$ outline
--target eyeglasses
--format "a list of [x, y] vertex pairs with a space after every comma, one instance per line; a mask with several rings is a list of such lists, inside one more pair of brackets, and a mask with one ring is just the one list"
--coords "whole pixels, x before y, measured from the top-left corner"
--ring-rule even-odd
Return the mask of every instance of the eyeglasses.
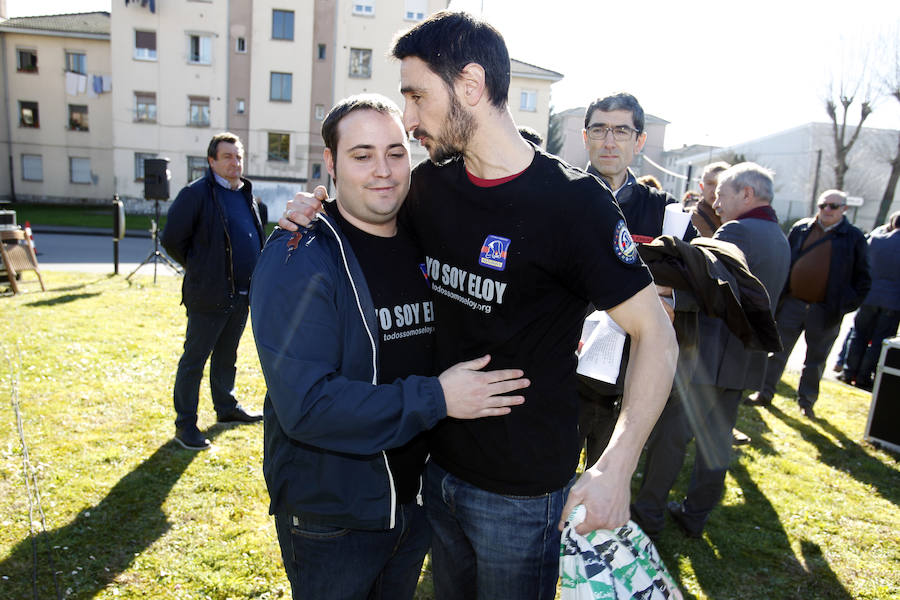
[[626, 141], [639, 130], [626, 125], [609, 126], [605, 124], [594, 124], [587, 128], [588, 137], [593, 140], [605, 140], [608, 133], [612, 132], [613, 138], [617, 141]]
[[817, 205], [819, 209], [822, 209], [827, 208], [832, 210], [836, 210], [846, 205], [844, 204], [832, 203], [823, 203]]

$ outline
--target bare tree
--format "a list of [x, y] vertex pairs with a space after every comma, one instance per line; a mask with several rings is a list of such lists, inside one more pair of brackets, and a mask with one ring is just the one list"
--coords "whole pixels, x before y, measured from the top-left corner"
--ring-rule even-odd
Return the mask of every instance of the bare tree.
[[[897, 38], [897, 33], [900, 32], [900, 27], [897, 27], [892, 35], [887, 36], [889, 46], [887, 50], [888, 54], [887, 59], [884, 63], [886, 69], [882, 81], [885, 93], [900, 103], [900, 42]], [[897, 135], [897, 147], [893, 159], [889, 162], [891, 169], [887, 184], [884, 191], [875, 220], [876, 226], [885, 222], [894, 200], [897, 185], [900, 180], [900, 131]]]
[[[867, 68], [872, 50], [880, 50], [879, 45], [867, 40], [850, 38], [846, 40], [843, 36], [833, 60], [838, 67], [827, 87], [824, 102], [824, 107], [831, 121], [834, 152], [834, 183], [836, 188], [845, 190], [845, 178], [849, 165], [849, 155], [861, 132], [862, 126], [873, 110], [873, 71]], [[859, 117], [855, 127], [851, 122], [851, 112], [856, 112], [857, 106]]]
[[[860, 133], [864, 122], [872, 112], [872, 100], [869, 93], [869, 86], [865, 85], [862, 76], [856, 81], [850, 84], [843, 76], [838, 86], [837, 101], [834, 99], [833, 85], [825, 102], [826, 111], [831, 121], [835, 154], [835, 162], [834, 167], [836, 189], [844, 189], [845, 176], [848, 169], [848, 156]], [[864, 87], [864, 94], [860, 102], [860, 115], [859, 120], [855, 128], [851, 125], [852, 132], [848, 134], [848, 120], [851, 108], [859, 92], [860, 87]]]

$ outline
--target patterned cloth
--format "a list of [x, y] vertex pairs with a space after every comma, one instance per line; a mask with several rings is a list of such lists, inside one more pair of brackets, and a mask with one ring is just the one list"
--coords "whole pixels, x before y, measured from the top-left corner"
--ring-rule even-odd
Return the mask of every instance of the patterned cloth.
[[657, 600], [682, 599], [681, 593], [649, 537], [632, 521], [614, 531], [608, 530], [593, 531], [585, 536], [576, 533], [575, 527], [583, 521], [586, 513], [584, 506], [580, 504], [572, 511], [562, 535], [560, 554], [560, 570], [561, 600], [619, 600], [626, 599]]

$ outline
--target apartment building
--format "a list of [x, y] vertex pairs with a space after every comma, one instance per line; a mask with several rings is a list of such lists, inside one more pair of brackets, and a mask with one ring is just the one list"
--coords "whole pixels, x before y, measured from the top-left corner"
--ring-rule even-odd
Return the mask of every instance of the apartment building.
[[[171, 196], [205, 171], [207, 141], [217, 132], [229, 130], [239, 135], [245, 144], [245, 174], [254, 181], [254, 191], [276, 216], [294, 192], [330, 181], [322, 157], [321, 123], [334, 101], [355, 93], [378, 92], [403, 105], [399, 89], [399, 63], [387, 56], [394, 36], [448, 5], [446, 0], [189, 0], [176, 2], [113, 1], [111, 12], [0, 20], [9, 99], [7, 123], [0, 123], [0, 141], [7, 140], [0, 177], [14, 155], [17, 197], [57, 201], [68, 198], [107, 199], [117, 192], [131, 211], [145, 211], [151, 206], [143, 201], [143, 165], [146, 158], [168, 158]], [[546, 135], [551, 86], [562, 74], [512, 59], [509, 106], [515, 120]], [[69, 68], [82, 70], [91, 83], [100, 75], [100, 94], [62, 98], [73, 73]], [[32, 69], [28, 60], [32, 51], [41, 55], [40, 70]], [[413, 161], [424, 159], [427, 152], [412, 142]], [[74, 181], [63, 178], [62, 167], [69, 158]], [[31, 126], [28, 115], [39, 112], [41, 129]], [[90, 115], [88, 131], [80, 123]], [[65, 138], [59, 138], [57, 128], [65, 129]], [[69, 58], [80, 51], [86, 59]]]
[[93, 203], [111, 198], [115, 188], [112, 155], [111, 87], [113, 83], [109, 49], [110, 27], [109, 14], [104, 12], [32, 17], [0, 20], [0, 59], [2, 63], [2, 115], [0, 129], [0, 198], [23, 201], [62, 200]]

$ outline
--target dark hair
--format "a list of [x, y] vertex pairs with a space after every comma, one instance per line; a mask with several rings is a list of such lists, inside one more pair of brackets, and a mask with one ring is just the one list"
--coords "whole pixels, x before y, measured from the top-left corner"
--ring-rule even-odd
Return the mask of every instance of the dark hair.
[[544, 140], [542, 135], [539, 132], [532, 128], [527, 126], [518, 126], [518, 132], [522, 138], [531, 142], [538, 146], [542, 145]]
[[608, 112], [616, 110], [627, 110], [631, 112], [635, 128], [638, 134], [642, 133], [644, 129], [645, 121], [644, 111], [638, 101], [633, 95], [626, 93], [620, 93], [603, 98], [599, 98], [593, 101], [587, 108], [584, 119], [584, 127], [587, 128], [592, 114], [595, 110], [599, 110], [603, 112]]
[[510, 81], [510, 59], [503, 36], [491, 25], [466, 13], [445, 10], [437, 12], [394, 40], [391, 52], [392, 56], [399, 60], [409, 57], [419, 58], [452, 89], [453, 84], [467, 64], [476, 63], [483, 67], [485, 72], [485, 84], [490, 104], [502, 109], [507, 104]]
[[207, 156], [213, 159], [217, 159], [217, 153], [218, 145], [222, 142], [230, 143], [236, 145], [243, 153], [243, 146], [238, 136], [230, 132], [223, 132], [215, 135], [211, 140], [208, 146]]
[[359, 94], [342, 99], [333, 106], [323, 121], [321, 132], [325, 145], [332, 153], [336, 155], [339, 138], [338, 131], [338, 124], [345, 117], [354, 111], [367, 109], [396, 117], [402, 121], [402, 113], [395, 103], [387, 97], [377, 94]]

